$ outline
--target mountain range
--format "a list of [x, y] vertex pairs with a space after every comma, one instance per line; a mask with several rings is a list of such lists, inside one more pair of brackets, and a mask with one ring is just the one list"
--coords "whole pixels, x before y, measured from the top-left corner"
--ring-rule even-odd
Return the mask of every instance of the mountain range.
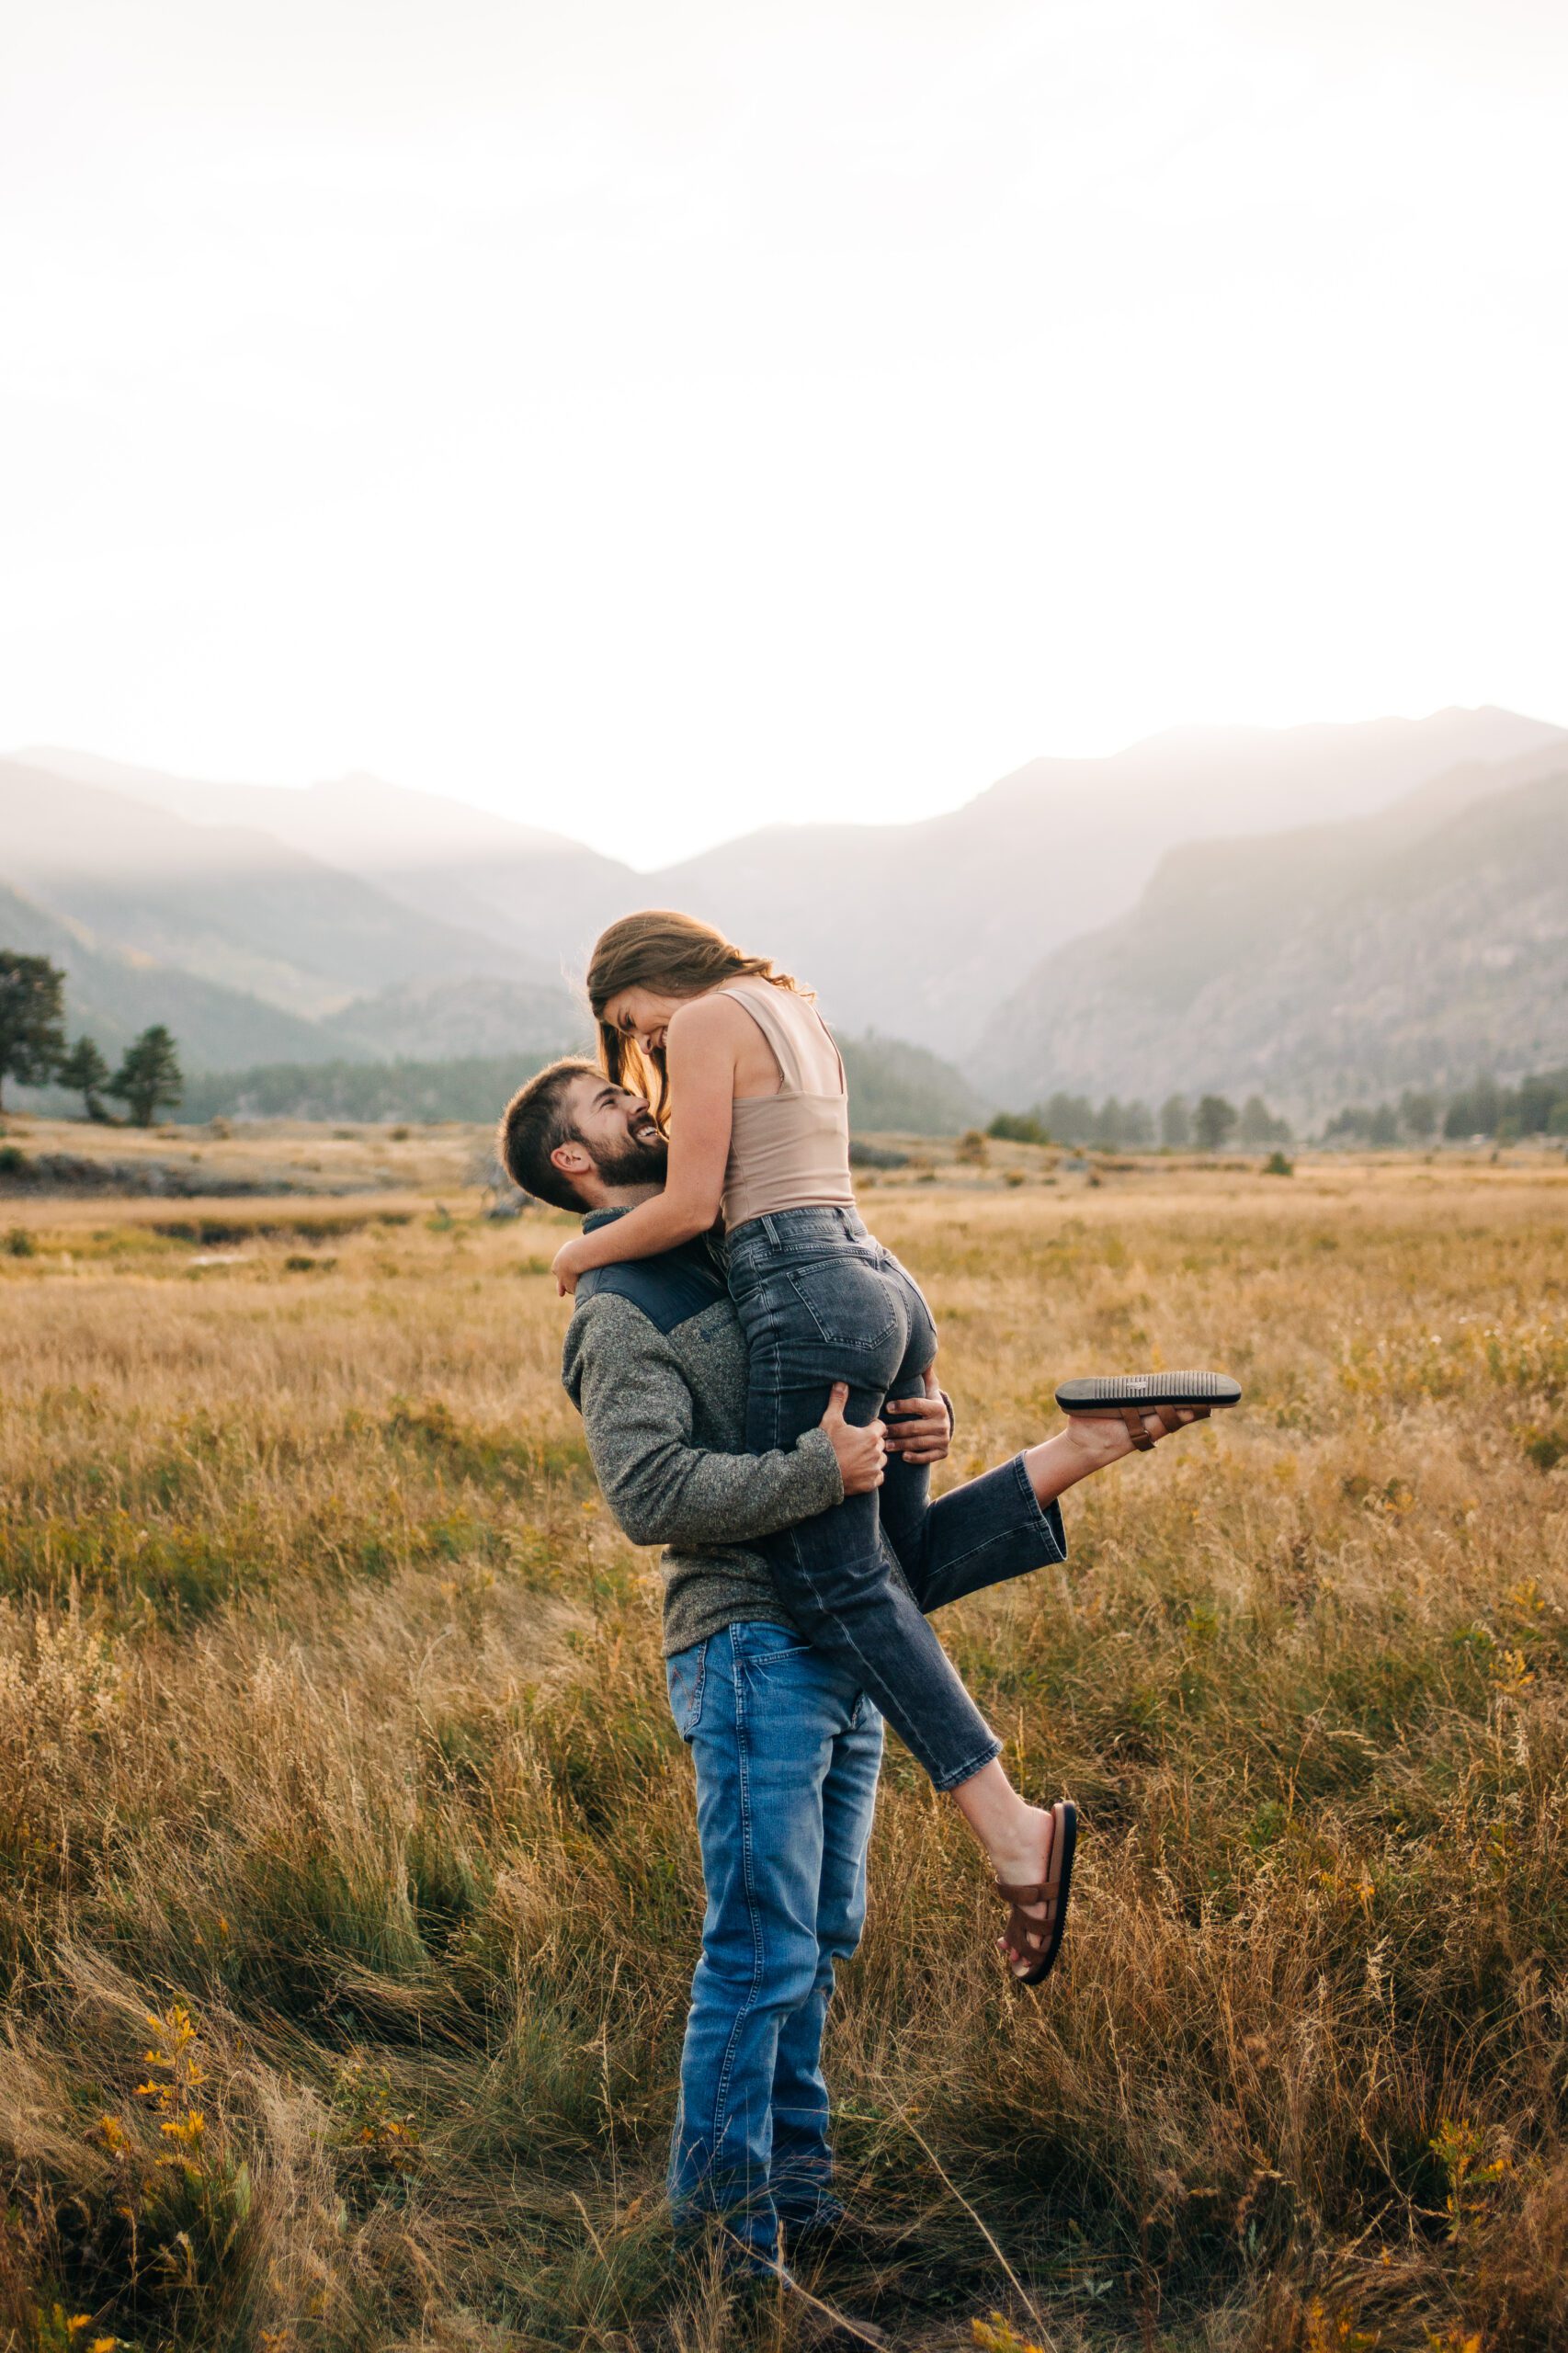
[[1568, 1048], [1568, 747], [1547, 746], [1494, 770], [1452, 772], [1372, 816], [1251, 840], [1195, 845], [1168, 856], [1133, 909], [1112, 924], [1047, 956], [994, 1018], [976, 1062], [1023, 1101], [1096, 1085], [1110, 1069], [1123, 1091], [1154, 1100], [1171, 1092], [1261, 1093], [1303, 1117], [1407, 1086], [1451, 1091], [1485, 1071], [1516, 1074], [1561, 1064]]
[[[949, 1058], [987, 1100], [1023, 1104], [1059, 1086], [1160, 1096], [1180, 1086], [1257, 1086], [1297, 1110], [1360, 1087], [1562, 1057], [1568, 952], [1553, 877], [1565, 871], [1553, 816], [1568, 770], [1568, 732], [1489, 707], [1336, 727], [1176, 730], [1100, 760], [1034, 760], [949, 814], [907, 824], [769, 826], [645, 875], [569, 839], [442, 797], [355, 776], [302, 790], [201, 782], [52, 748], [0, 762], [0, 946], [37, 946], [68, 967], [70, 1020], [113, 1045], [153, 999], [195, 1067], [550, 1051], [581, 1039], [586, 1021], [573, 983], [602, 923], [642, 904], [682, 904], [812, 980], [836, 1027], [910, 1040]], [[1504, 934], [1528, 905], [1528, 938]]]

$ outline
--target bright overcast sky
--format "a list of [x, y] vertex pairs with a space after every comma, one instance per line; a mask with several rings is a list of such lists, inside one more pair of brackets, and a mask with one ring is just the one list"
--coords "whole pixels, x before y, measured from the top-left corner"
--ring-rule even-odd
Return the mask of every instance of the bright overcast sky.
[[0, 0], [0, 746], [48, 741], [221, 778], [295, 783], [356, 767], [485, 802], [653, 862], [775, 815], [902, 818], [952, 805], [1039, 751], [1101, 751], [1170, 722], [1349, 718], [1490, 699], [1567, 722], [1568, 9], [1554, 0]]

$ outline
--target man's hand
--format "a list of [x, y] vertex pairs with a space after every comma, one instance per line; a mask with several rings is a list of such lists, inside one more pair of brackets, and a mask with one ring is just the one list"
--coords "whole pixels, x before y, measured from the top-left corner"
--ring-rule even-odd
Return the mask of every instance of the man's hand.
[[588, 1269], [582, 1264], [581, 1237], [574, 1237], [563, 1244], [551, 1261], [551, 1272], [556, 1276], [559, 1296], [572, 1296], [581, 1274]]
[[917, 1397], [888, 1400], [882, 1410], [890, 1424], [888, 1442], [889, 1449], [912, 1465], [925, 1465], [946, 1459], [951, 1439], [951, 1424], [947, 1403], [937, 1385], [934, 1370], [926, 1374], [926, 1394]]
[[848, 1425], [843, 1412], [848, 1397], [848, 1385], [841, 1382], [833, 1385], [829, 1404], [819, 1426], [828, 1437], [835, 1455], [846, 1496], [872, 1492], [882, 1484], [887, 1448], [885, 1427], [880, 1420], [862, 1427]]

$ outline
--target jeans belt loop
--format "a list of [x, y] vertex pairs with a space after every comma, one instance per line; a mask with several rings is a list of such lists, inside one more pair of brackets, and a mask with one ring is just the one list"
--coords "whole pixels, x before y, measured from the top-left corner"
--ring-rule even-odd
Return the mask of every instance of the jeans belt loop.
[[759, 1219], [772, 1249], [777, 1252], [781, 1246], [779, 1236], [772, 1216], [766, 1213]]

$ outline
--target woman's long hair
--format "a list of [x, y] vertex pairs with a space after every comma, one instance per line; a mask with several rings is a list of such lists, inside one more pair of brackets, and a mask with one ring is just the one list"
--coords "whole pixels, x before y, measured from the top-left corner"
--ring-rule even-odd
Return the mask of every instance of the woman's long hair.
[[586, 979], [587, 995], [597, 1028], [599, 1062], [609, 1080], [645, 1097], [662, 1131], [667, 1123], [667, 1081], [664, 1050], [644, 1053], [635, 1040], [604, 1021], [605, 1007], [624, 989], [642, 986], [683, 998], [697, 997], [735, 978], [755, 977], [803, 995], [793, 976], [776, 970], [770, 959], [745, 955], [713, 927], [678, 911], [644, 910], [615, 921], [600, 935], [591, 956]]

